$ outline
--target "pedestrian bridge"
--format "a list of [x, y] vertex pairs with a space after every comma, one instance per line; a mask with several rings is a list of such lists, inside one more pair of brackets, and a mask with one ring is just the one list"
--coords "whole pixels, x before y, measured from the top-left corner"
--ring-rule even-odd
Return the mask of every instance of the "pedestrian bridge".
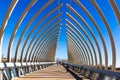
[[[118, 0], [60, 0], [0, 0], [0, 80], [26, 80], [30, 79], [35, 80], [39, 79], [46, 80], [76, 80], [74, 79], [81, 80], [110, 80], [120, 80], [120, 62], [119, 64], [120, 58], [120, 1]], [[64, 62], [60, 65], [56, 65], [55, 58], [56, 53], [56, 49], [60, 35], [63, 34], [63, 30], [65, 33], [67, 45], [68, 61]]]

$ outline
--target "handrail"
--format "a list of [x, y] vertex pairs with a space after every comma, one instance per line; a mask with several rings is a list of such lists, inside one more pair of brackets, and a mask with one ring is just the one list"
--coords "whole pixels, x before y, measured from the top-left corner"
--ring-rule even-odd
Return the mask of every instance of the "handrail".
[[101, 77], [102, 74], [102, 76], [106, 76], [113, 77], [115, 79], [120, 79], [120, 73], [118, 72], [116, 72], [108, 70], [102, 70], [98, 68], [92, 68], [88, 66], [83, 66], [75, 64], [67, 63], [63, 63], [64, 67], [66, 64], [69, 68], [71, 66], [75, 68], [75, 67], [81, 69], [82, 69], [95, 73], [99, 73]]

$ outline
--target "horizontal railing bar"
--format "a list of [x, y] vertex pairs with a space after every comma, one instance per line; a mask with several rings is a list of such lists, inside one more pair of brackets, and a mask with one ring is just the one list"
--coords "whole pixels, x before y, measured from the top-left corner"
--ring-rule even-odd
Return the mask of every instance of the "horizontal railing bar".
[[34, 66], [46, 64], [55, 64], [57, 62], [33, 62], [29, 63], [31, 62], [25, 63], [26, 62], [23, 63], [17, 62], [15, 63], [0, 63], [0, 70], [3, 70], [12, 68], [16, 68], [25, 67]]
[[118, 72], [116, 72], [108, 70], [102, 70], [97, 68], [93, 68], [86, 66], [82, 66], [74, 64], [66, 63], [62, 63], [68, 65], [68, 66], [79, 67], [80, 69], [84, 69], [92, 72], [98, 73], [104, 75], [113, 77], [118, 78], [120, 78], [120, 73]]

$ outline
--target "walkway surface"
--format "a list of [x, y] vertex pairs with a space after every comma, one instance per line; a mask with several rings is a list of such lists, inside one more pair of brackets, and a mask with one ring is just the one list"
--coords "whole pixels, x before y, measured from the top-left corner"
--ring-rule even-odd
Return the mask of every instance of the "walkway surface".
[[36, 72], [34, 72], [30, 74], [28, 74], [24, 76], [22, 76], [18, 78], [14, 78], [13, 80], [76, 80], [70, 73], [66, 72], [66, 69], [62, 66], [60, 65], [56, 66], [58, 65], [54, 65], [49, 67], [48, 67], [44, 69], [40, 70]]

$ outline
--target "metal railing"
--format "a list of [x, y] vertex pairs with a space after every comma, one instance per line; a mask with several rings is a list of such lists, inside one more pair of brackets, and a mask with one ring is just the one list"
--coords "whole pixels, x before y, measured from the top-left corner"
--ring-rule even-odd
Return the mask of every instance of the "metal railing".
[[[119, 72], [115, 72], [110, 70], [106, 70], [104, 69], [102, 70], [98, 68], [93, 67], [95, 68], [92, 68], [88, 66], [82, 66], [68, 63], [62, 63], [63, 65], [64, 66], [69, 69], [69, 68], [75, 71], [88, 78], [92, 80], [103, 80], [104, 80], [106, 76], [107, 77], [109, 78], [105, 80], [111, 79], [111, 78], [116, 80], [120, 80], [120, 73]], [[93, 75], [96, 74], [98, 75]], [[94, 79], [93, 78], [94, 76]]]
[[23, 75], [30, 74], [31, 73], [39, 70], [50, 66], [55, 64], [55, 62], [38, 62], [24, 63], [20, 63], [16, 62], [18, 63], [0, 63], [0, 71], [2, 71], [2, 77], [3, 75], [2, 80], [11, 80], [12, 78], [19, 77]]

